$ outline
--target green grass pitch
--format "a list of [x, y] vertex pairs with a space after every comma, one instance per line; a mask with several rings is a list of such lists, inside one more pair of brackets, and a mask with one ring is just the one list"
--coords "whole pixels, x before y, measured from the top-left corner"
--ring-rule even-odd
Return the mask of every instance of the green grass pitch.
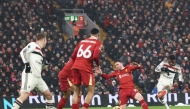
[[[190, 106], [170, 106], [171, 109], [190, 109]], [[165, 106], [149, 106], [149, 109], [166, 109]], [[91, 107], [88, 109], [113, 109], [113, 107]], [[128, 107], [125, 109], [143, 109], [140, 107]], [[46, 109], [44, 108], [27, 108], [28, 109]], [[65, 109], [72, 109], [70, 108], [62, 108]], [[24, 109], [23, 107], [22, 109]], [[80, 107], [80, 109], [81, 109], [81, 108]], [[26, 108], [25, 108], [25, 109], [26, 109]]]

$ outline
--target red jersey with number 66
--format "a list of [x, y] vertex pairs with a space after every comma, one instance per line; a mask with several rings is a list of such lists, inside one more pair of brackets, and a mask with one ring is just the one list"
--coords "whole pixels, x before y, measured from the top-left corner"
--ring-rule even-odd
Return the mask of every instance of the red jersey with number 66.
[[93, 60], [94, 61], [95, 61], [98, 67], [100, 64], [99, 56], [101, 49], [102, 44], [99, 40], [95, 39], [89, 38], [84, 40], [83, 40], [80, 42], [79, 42], [74, 51], [71, 57], [73, 59], [74, 63], [72, 67], [72, 69], [76, 69], [84, 71], [91, 73], [92, 73]]

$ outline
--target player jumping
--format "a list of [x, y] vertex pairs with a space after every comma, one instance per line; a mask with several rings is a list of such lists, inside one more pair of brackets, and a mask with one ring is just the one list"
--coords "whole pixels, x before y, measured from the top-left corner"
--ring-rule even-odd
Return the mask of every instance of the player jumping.
[[94, 83], [95, 85], [94, 75], [92, 71], [93, 61], [93, 60], [95, 61], [97, 66], [99, 67], [100, 63], [99, 56], [101, 49], [102, 43], [98, 40], [99, 36], [99, 30], [95, 28], [94, 27], [91, 31], [91, 37], [81, 41], [82, 42], [79, 42], [74, 51], [72, 55], [72, 58], [74, 62], [72, 69], [73, 76], [74, 92], [72, 102], [72, 109], [78, 109], [78, 103], [77, 105], [79, 93], [81, 89], [81, 84], [88, 87], [87, 88], [88, 92], [85, 98], [85, 100], [82, 109], [88, 109], [89, 105], [91, 102], [94, 95]]
[[[73, 66], [73, 61], [74, 60], [70, 59], [63, 68], [60, 72], [58, 76], [59, 78], [60, 85], [60, 89], [63, 91], [64, 95], [61, 99], [58, 104], [57, 109], [62, 109], [65, 105], [67, 101], [70, 97], [71, 91], [73, 92], [74, 91], [73, 82], [73, 77], [71, 72], [72, 64]], [[80, 92], [78, 99], [78, 108], [80, 105], [81, 98], [81, 94]]]
[[102, 77], [106, 79], [110, 78], [117, 77], [118, 80], [120, 84], [119, 87], [120, 106], [121, 109], [126, 109], [126, 105], [128, 101], [129, 98], [136, 99], [134, 100], [140, 101], [141, 107], [144, 109], [148, 109], [148, 105], [141, 94], [139, 93], [137, 89], [134, 88], [133, 78], [132, 75], [132, 71], [137, 69], [141, 69], [142, 67], [142, 66], [135, 62], [131, 63], [133, 64], [127, 65], [124, 67], [122, 61], [120, 60], [118, 60], [115, 62], [116, 70], [109, 74], [102, 73], [101, 69], [97, 69], [96, 72], [101, 74]]
[[164, 99], [164, 96], [169, 92], [173, 85], [173, 80], [175, 76], [175, 74], [178, 74], [179, 78], [179, 88], [182, 88], [182, 74], [181, 70], [180, 65], [176, 64], [176, 60], [174, 55], [169, 55], [168, 59], [167, 61], [163, 61], [155, 68], [155, 72], [160, 72], [160, 77], [158, 81], [157, 87], [158, 89], [158, 93], [157, 97], [158, 97], [161, 103], [165, 105], [166, 109], [170, 109], [167, 103]]

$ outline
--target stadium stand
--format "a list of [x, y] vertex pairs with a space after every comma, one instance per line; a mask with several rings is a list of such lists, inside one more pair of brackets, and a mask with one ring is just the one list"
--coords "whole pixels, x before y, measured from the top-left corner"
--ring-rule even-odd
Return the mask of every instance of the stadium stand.
[[80, 8], [84, 9], [88, 16], [100, 26], [107, 34], [104, 44], [105, 50], [108, 56], [113, 60], [121, 58], [125, 64], [135, 61], [141, 63], [145, 68], [134, 72], [134, 81], [143, 91], [150, 94], [152, 90], [155, 86], [160, 75], [154, 72], [154, 68], [167, 56], [172, 53], [176, 54], [177, 59], [177, 63], [181, 65], [182, 67], [184, 82], [184, 87], [181, 91], [177, 87], [178, 78], [174, 79], [174, 87], [173, 92], [189, 92], [190, 84], [190, 78], [189, 69], [190, 65], [188, 60], [189, 56], [190, 44], [189, 40], [190, 36], [189, 32], [189, 20], [190, 2], [185, 0], [177, 1], [179, 0], [145, 0], [147, 1], [129, 0], [124, 1], [122, 0], [85, 0], [75, 0], [67, 1], [72, 5], [61, 5], [61, 8], [75, 9]]
[[[151, 93], [153, 88], [156, 87], [157, 79], [160, 77], [158, 73], [154, 72], [154, 68], [167, 56], [172, 53], [175, 53], [177, 57], [177, 61], [182, 67], [184, 83], [183, 82], [184, 88], [180, 91], [177, 86], [178, 79], [174, 79], [174, 89], [171, 91], [178, 93], [190, 92], [190, 65], [189, 61], [190, 57], [190, 32], [189, 28], [190, 22], [189, 23], [190, 12], [190, 2], [185, 0], [166, 0], [147, 0], [143, 1], [135, 0], [94, 0], [89, 1], [85, 0], [80, 0], [80, 3], [76, 0], [63, 0], [66, 2], [61, 4], [60, 0], [38, 0], [38, 3], [34, 0], [1, 0], [0, 3], [0, 76], [0, 95], [5, 96], [18, 96], [21, 83], [21, 73], [23, 69], [23, 64], [19, 56], [19, 52], [28, 42], [35, 41], [35, 36], [43, 27], [45, 31], [44, 34], [48, 35], [48, 43], [46, 49], [44, 49], [44, 53], [47, 57], [51, 57], [51, 66], [42, 72], [42, 76], [48, 85], [53, 94], [62, 94], [59, 89], [59, 83], [57, 77], [58, 72], [68, 60], [75, 46], [84, 36], [79, 36], [75, 39], [72, 37], [66, 36], [62, 33], [57, 21], [55, 14], [57, 8], [74, 9], [84, 9], [88, 16], [102, 28], [102, 32], [106, 33], [104, 37], [104, 50], [101, 55], [101, 65], [104, 72], [108, 73], [113, 70], [112, 68], [113, 60], [121, 58], [125, 64], [136, 61], [143, 65], [143, 69], [134, 72], [134, 82], [146, 93]], [[96, 87], [95, 94], [114, 94], [118, 93], [118, 89], [117, 80], [115, 79], [104, 80], [98, 74], [96, 77]], [[36, 95], [37, 91], [32, 91], [30, 95]], [[83, 93], [85, 93], [85, 89], [83, 89]]]
[[[31, 0], [30, 1], [26, 0], [20, 0], [8, 1], [4, 0], [0, 8], [0, 48], [1, 46], [0, 55], [0, 95], [4, 96], [18, 96], [20, 88], [21, 82], [21, 75], [23, 68], [23, 64], [20, 57], [19, 58], [19, 53], [23, 47], [28, 43], [35, 40], [35, 35], [40, 32], [41, 28], [44, 28], [44, 32], [48, 37], [48, 41], [47, 46], [44, 50], [45, 57], [50, 57], [51, 63], [50, 67], [42, 71], [42, 76], [48, 85], [50, 89], [55, 95], [62, 94], [59, 88], [59, 82], [57, 76], [60, 70], [68, 60], [75, 46], [83, 37], [79, 36], [76, 38], [70, 37], [64, 38], [63, 35], [64, 35], [60, 30], [58, 23], [57, 25], [56, 10], [56, 5], [53, 5], [57, 2], [50, 0], [47, 1], [41, 0], [38, 2]], [[101, 63], [109, 66], [105, 66], [105, 70], [112, 70], [111, 66], [112, 67], [106, 57], [105, 53], [102, 53], [101, 59], [102, 61]], [[36, 91], [32, 91], [30, 95], [34, 95], [38, 94]]]

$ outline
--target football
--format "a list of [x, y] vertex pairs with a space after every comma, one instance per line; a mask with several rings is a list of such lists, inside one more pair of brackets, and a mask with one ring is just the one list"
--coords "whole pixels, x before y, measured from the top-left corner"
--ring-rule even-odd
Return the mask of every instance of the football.
[[112, 109], [121, 109], [120, 106], [116, 106]]

